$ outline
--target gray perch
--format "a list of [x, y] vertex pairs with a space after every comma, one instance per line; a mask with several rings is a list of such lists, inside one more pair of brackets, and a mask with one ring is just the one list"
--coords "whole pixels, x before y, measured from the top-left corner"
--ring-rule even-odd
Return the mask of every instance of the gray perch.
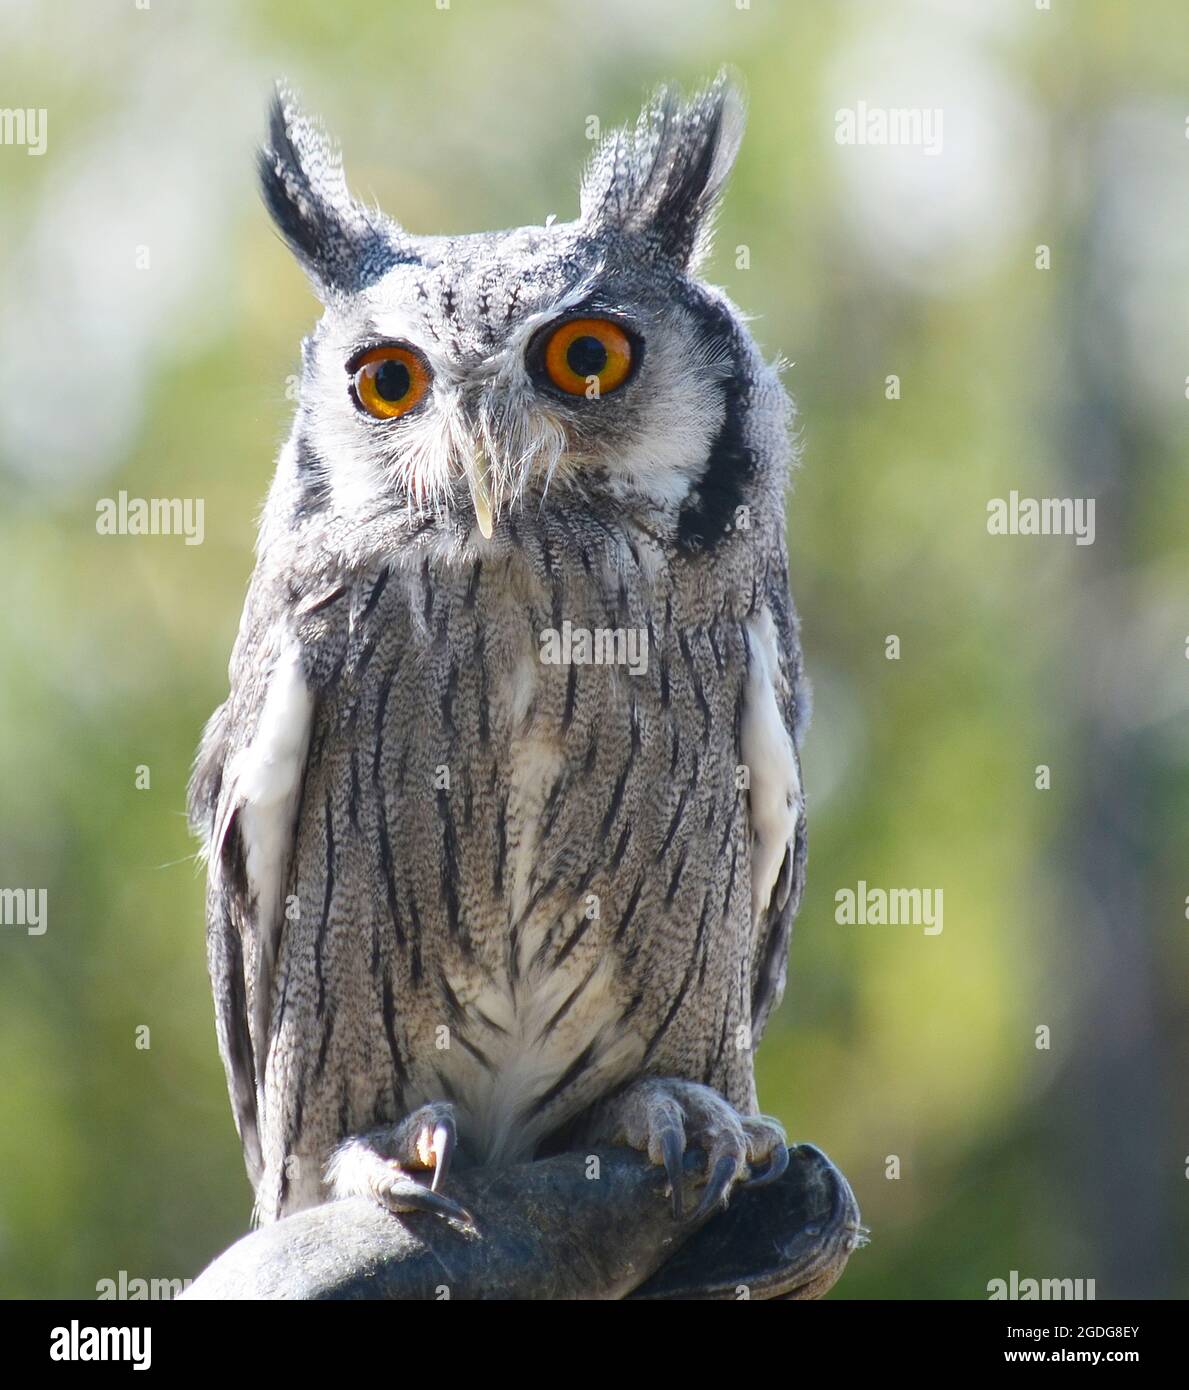
[[[636, 1152], [620, 1148], [595, 1149], [599, 1177], [590, 1177], [590, 1156], [569, 1153], [501, 1170], [476, 1169], [451, 1173], [450, 1194], [476, 1216], [473, 1228], [421, 1213], [398, 1217], [361, 1198], [311, 1208], [247, 1235], [214, 1261], [182, 1296], [188, 1299], [434, 1300], [439, 1299], [739, 1299], [819, 1299], [836, 1282], [861, 1237], [859, 1210], [846, 1179], [821, 1151], [804, 1143], [792, 1148], [787, 1173], [768, 1187], [735, 1190], [730, 1207], [696, 1228], [674, 1222], [663, 1173]], [[694, 1205], [704, 1158], [692, 1153], [686, 1160], [686, 1210]]]

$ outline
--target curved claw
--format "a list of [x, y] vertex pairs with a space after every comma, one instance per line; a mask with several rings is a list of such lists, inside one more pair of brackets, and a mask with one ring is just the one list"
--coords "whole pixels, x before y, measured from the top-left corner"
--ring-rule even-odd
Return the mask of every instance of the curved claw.
[[753, 1174], [743, 1180], [743, 1185], [749, 1188], [763, 1187], [776, 1181], [785, 1173], [788, 1168], [790, 1159], [788, 1146], [782, 1144], [773, 1150], [766, 1168], [757, 1174]]
[[454, 1119], [450, 1117], [438, 1123], [432, 1133], [430, 1148], [434, 1161], [433, 1175], [430, 1186], [431, 1192], [437, 1193], [440, 1185], [447, 1175], [457, 1147], [457, 1133]]
[[708, 1177], [706, 1186], [700, 1201], [691, 1218], [692, 1221], [697, 1221], [709, 1214], [726, 1196], [738, 1170], [738, 1161], [733, 1155], [727, 1154], [718, 1159]]
[[661, 1148], [666, 1172], [671, 1189], [674, 1219], [680, 1222], [684, 1217], [683, 1176], [684, 1136], [676, 1127], [665, 1129], [661, 1136]]
[[422, 1186], [411, 1178], [394, 1183], [380, 1194], [382, 1201], [398, 1214], [414, 1211], [431, 1214], [473, 1225], [474, 1220], [470, 1212], [453, 1200]]

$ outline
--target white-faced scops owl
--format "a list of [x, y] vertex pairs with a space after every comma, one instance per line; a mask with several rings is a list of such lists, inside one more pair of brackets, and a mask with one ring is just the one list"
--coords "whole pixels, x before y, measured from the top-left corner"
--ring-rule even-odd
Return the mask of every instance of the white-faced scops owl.
[[299, 405], [263, 513], [256, 564], [230, 666], [230, 694], [206, 727], [191, 786], [191, 815], [208, 859], [208, 949], [221, 1053], [260, 1221], [345, 1195], [367, 1194], [395, 1210], [463, 1214], [449, 1195], [448, 1163], [500, 1165], [601, 1142], [633, 1146], [667, 1169], [679, 1216], [683, 1153], [705, 1154], [699, 1214], [726, 1200], [734, 1184], [777, 1178], [789, 1160], [781, 1126], [758, 1112], [752, 1054], [784, 986], [791, 925], [803, 887], [806, 846], [798, 747], [807, 701], [784, 539], [791, 405], [732, 302], [695, 275], [742, 131], [742, 102], [722, 77], [689, 101], [662, 90], [631, 128], [605, 138], [584, 174], [578, 219], [465, 236], [418, 236], [350, 196], [336, 150], [280, 89], [258, 167], [270, 215], [315, 287], [324, 312], [302, 347]]

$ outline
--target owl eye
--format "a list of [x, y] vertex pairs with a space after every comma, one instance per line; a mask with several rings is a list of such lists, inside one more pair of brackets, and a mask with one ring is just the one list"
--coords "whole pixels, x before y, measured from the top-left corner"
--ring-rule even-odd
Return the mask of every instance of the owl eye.
[[391, 419], [405, 414], [423, 399], [429, 387], [429, 371], [419, 355], [405, 347], [391, 345], [371, 349], [351, 362], [353, 397], [359, 407], [374, 418]]
[[553, 385], [572, 395], [600, 396], [615, 390], [624, 383], [630, 373], [633, 357], [632, 343], [625, 331], [614, 322], [597, 318], [576, 318], [566, 322], [552, 332], [545, 345], [543, 359], [545, 372]]

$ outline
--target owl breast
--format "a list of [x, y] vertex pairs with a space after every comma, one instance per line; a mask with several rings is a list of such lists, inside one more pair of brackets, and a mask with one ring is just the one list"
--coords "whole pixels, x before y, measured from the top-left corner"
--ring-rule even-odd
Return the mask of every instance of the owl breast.
[[[307, 660], [328, 674], [317, 698], [296, 841], [290, 896], [300, 905], [282, 940], [269, 1092], [302, 1094], [301, 1148], [395, 1118], [429, 1099], [454, 1100], [464, 1145], [480, 1161], [516, 1160], [623, 1081], [647, 1071], [705, 1080], [741, 1104], [750, 1103], [750, 1060], [735, 1039], [747, 1022], [752, 869], [738, 741], [747, 684], [747, 615], [706, 599], [634, 546], [576, 551], [545, 524], [499, 554], [461, 566], [430, 562], [364, 573], [318, 615], [305, 640], [330, 650]], [[282, 1085], [284, 1068], [301, 1068], [300, 1085]]]

